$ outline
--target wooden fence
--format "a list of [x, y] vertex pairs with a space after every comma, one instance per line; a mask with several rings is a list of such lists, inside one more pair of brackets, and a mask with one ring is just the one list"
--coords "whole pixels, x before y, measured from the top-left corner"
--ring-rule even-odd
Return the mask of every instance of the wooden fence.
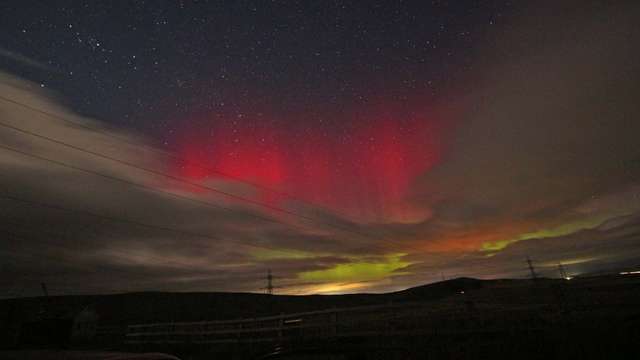
[[[520, 317], [521, 321], [516, 323], [531, 328], [541, 321], [539, 316], [546, 305], [528, 306], [519, 310], [511, 308], [508, 316], [493, 316], [489, 318], [483, 315], [487, 309], [470, 308], [460, 304], [443, 309], [434, 307], [434, 303], [400, 303], [391, 304], [332, 309], [235, 320], [138, 324], [128, 326], [125, 341], [129, 344], [213, 344], [253, 342], [276, 342], [311, 339], [366, 336], [464, 333], [465, 329], [475, 332], [490, 332], [504, 329], [506, 320], [513, 325], [513, 321]], [[497, 309], [491, 309], [490, 313], [496, 314]]]

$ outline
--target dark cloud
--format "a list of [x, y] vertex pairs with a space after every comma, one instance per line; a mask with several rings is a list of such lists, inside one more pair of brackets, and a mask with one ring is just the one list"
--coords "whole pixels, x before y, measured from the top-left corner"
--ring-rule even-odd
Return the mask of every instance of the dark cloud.
[[432, 171], [426, 174], [416, 190], [416, 201], [432, 206], [435, 216], [431, 223], [448, 223], [472, 225], [493, 221], [563, 221], [578, 204], [596, 196], [602, 196], [638, 182], [640, 171], [636, 161], [640, 153], [635, 134], [640, 133], [640, 123], [636, 119], [640, 109], [637, 95], [640, 91], [640, 51], [634, 45], [640, 38], [636, 24], [638, 9], [636, 3], [625, 6], [606, 6], [599, 2], [586, 2], [574, 7], [543, 2], [534, 5], [528, 15], [513, 20], [510, 31], [490, 39], [481, 53], [481, 67], [473, 69], [478, 84], [467, 89], [466, 101], [467, 107], [451, 144], [449, 156]]

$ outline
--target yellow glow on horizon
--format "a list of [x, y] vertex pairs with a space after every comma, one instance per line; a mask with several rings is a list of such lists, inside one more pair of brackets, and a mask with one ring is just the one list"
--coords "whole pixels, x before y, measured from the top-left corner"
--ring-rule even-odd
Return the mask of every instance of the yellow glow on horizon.
[[314, 285], [306, 287], [297, 291], [298, 294], [303, 295], [320, 294], [329, 295], [336, 294], [340, 294], [357, 290], [361, 290], [372, 285], [365, 282], [355, 282], [353, 283], [330, 283]]

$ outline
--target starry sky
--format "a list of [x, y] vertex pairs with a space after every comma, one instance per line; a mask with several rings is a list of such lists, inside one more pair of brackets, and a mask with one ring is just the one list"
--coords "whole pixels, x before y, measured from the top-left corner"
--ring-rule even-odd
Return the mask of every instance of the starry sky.
[[147, 290], [198, 291], [260, 291], [268, 268], [277, 276], [278, 292], [294, 294], [390, 291], [457, 276], [486, 278], [526, 276], [529, 256], [543, 276], [557, 277], [560, 262], [574, 275], [640, 266], [640, 147], [637, 143], [640, 77], [637, 22], [640, 8], [632, 3], [475, 1], [247, 1], [85, 2], [7, 1], [0, 12], [0, 248], [2, 297], [34, 295], [45, 281], [53, 293], [97, 293]]

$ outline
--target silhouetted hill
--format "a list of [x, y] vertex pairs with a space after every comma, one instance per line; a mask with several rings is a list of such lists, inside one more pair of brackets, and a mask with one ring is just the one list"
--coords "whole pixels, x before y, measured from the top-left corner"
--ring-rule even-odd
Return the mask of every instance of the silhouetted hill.
[[335, 307], [351, 307], [401, 301], [426, 301], [440, 299], [465, 291], [482, 288], [485, 281], [466, 278], [461, 278], [417, 287], [393, 293], [381, 294], [313, 295], [302, 296], [284, 295], [271, 295], [251, 293], [159, 292], [144, 292], [104, 295], [78, 295], [6, 299], [0, 301], [0, 310], [3, 314], [10, 310], [24, 318], [48, 317], [55, 318], [71, 317], [86, 307], [92, 308], [105, 321], [116, 324], [138, 322], [167, 321], [188, 321], [230, 319], [261, 316], [283, 313], [310, 311]]
[[605, 289], [599, 292], [604, 294], [622, 280], [606, 280], [581, 279], [568, 282], [559, 280], [541, 279], [535, 282], [531, 280], [481, 280], [469, 278], [459, 278], [420, 286], [396, 292], [383, 294], [309, 295], [305, 296], [257, 294], [253, 293], [157, 292], [145, 292], [105, 295], [90, 295], [38, 297], [0, 300], [0, 322], [8, 322], [12, 319], [30, 321], [45, 318], [71, 318], [86, 307], [96, 312], [102, 324], [124, 325], [133, 323], [187, 321], [220, 320], [265, 316], [283, 313], [292, 313], [332, 308], [351, 307], [379, 304], [410, 302], [432, 302], [442, 305], [472, 301], [507, 305], [512, 304], [543, 303], [554, 302], [557, 287], [561, 285], [571, 289], [571, 293], [580, 294], [588, 292], [591, 298], [597, 293], [591, 289]]
[[399, 299], [415, 301], [424, 301], [440, 299], [457, 294], [461, 292], [466, 292], [483, 288], [490, 280], [481, 280], [463, 277], [415, 287], [389, 294]]

